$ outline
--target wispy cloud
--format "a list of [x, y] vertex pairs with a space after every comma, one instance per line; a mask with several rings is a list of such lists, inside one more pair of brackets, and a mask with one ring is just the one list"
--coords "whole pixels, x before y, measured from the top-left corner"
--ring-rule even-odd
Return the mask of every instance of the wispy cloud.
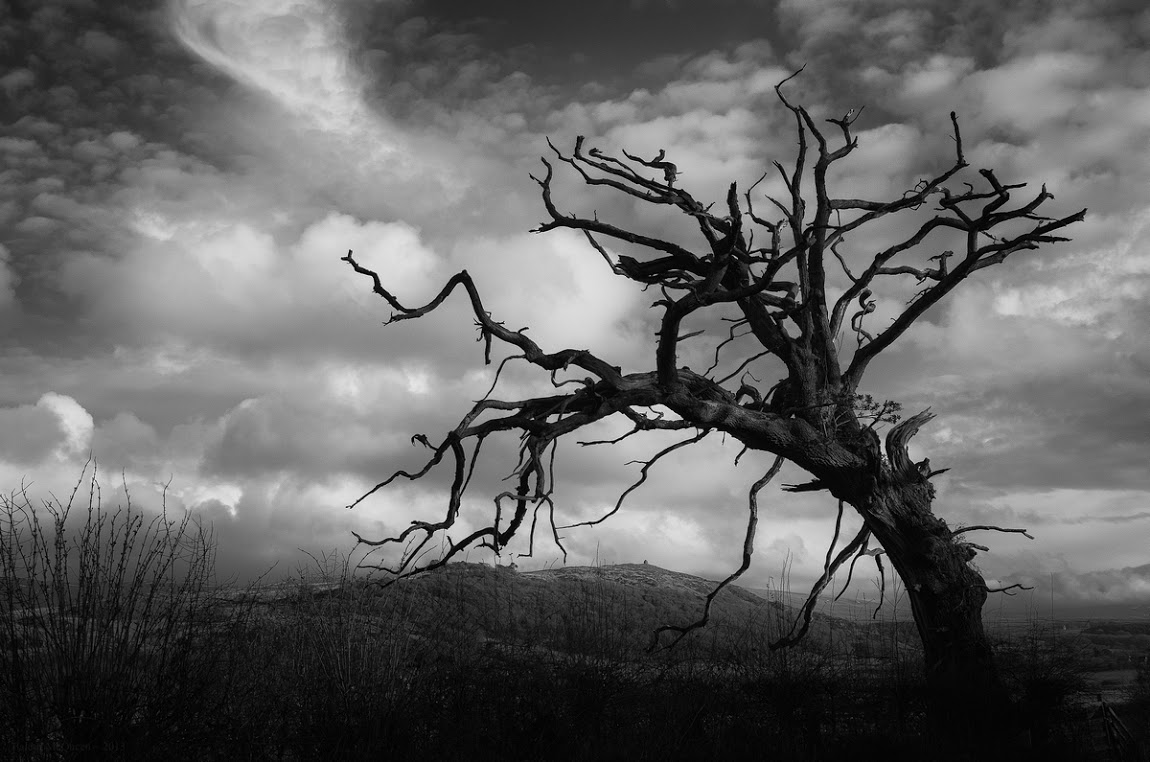
[[172, 29], [181, 43], [198, 56], [242, 84], [270, 96], [293, 117], [358, 149], [374, 169], [408, 175], [420, 170], [404, 153], [404, 138], [384, 116], [373, 112], [365, 102], [365, 79], [350, 63], [339, 6], [317, 0], [274, 0], [270, 2], [239, 3], [228, 0], [172, 0], [171, 9]]

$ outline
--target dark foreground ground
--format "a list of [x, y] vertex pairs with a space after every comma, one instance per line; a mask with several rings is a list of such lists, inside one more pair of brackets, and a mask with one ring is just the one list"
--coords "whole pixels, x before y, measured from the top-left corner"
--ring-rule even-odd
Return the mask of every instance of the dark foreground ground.
[[[711, 582], [641, 564], [525, 573], [463, 563], [386, 589], [329, 574], [254, 591], [205, 590], [174, 608], [138, 600], [133, 610], [110, 594], [59, 607], [47, 596], [38, 607], [6, 607], [0, 641], [0, 749], [15, 750], [12, 759], [443, 760], [731, 760], [948, 759], [932, 742], [924, 724], [920, 655], [908, 622], [817, 617], [810, 637], [800, 648], [771, 653], [766, 644], [790, 628], [794, 609], [737, 588], [722, 593], [710, 624], [670, 649], [646, 650], [655, 626], [695, 620]], [[1040, 710], [1029, 753], [987, 749], [984, 757], [1076, 760], [1139, 759], [1150, 738], [1150, 628], [1144, 623], [999, 623], [1000, 663], [1017, 695]]]

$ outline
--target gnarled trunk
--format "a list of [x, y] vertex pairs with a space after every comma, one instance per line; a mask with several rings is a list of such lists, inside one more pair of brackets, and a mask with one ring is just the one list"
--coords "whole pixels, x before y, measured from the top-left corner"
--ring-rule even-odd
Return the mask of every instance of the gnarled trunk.
[[994, 749], [1021, 741], [1022, 719], [1000, 677], [982, 621], [982, 608], [988, 594], [982, 576], [968, 564], [975, 551], [954, 538], [947, 524], [931, 512], [933, 489], [921, 476], [914, 482], [879, 485], [869, 500], [858, 506], [873, 534], [879, 540], [904, 583], [923, 647], [930, 718], [938, 739], [969, 750], [990, 743]]

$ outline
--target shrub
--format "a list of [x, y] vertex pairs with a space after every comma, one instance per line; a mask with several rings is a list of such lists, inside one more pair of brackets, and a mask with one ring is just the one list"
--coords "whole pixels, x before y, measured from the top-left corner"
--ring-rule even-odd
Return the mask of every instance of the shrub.
[[[216, 709], [227, 699], [230, 650], [206, 642], [222, 642], [242, 618], [243, 606], [225, 605], [212, 595], [215, 552], [212, 534], [186, 514], [178, 519], [169, 518], [166, 508], [149, 519], [133, 507], [125, 485], [126, 504], [109, 512], [102, 505], [96, 465], [89, 460], [66, 503], [54, 498], [37, 507], [24, 487], [0, 498], [0, 746], [18, 750], [19, 758], [145, 757], [180, 748], [209, 729]], [[74, 510], [86, 501], [86, 511]]]

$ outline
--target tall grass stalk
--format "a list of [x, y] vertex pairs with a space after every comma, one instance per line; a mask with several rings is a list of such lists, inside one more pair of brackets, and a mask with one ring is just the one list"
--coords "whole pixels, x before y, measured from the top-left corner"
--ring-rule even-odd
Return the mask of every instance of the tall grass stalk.
[[0, 745], [25, 752], [24, 757], [136, 756], [158, 751], [200, 731], [226, 688], [226, 649], [192, 646], [206, 638], [222, 638], [231, 618], [212, 597], [215, 548], [212, 533], [187, 515], [169, 517], [165, 498], [161, 512], [149, 518], [133, 506], [125, 484], [125, 504], [110, 511], [104, 508], [95, 463], [89, 460], [66, 502], [53, 497], [36, 506], [25, 485], [0, 499]]

